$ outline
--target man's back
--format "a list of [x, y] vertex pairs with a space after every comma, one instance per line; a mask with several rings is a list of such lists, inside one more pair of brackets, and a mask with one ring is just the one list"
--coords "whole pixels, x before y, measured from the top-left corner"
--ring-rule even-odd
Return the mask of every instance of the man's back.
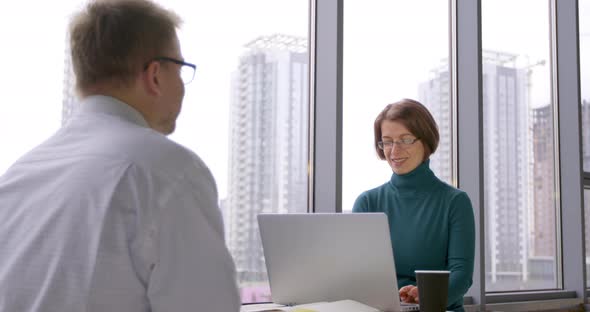
[[0, 311], [151, 311], [182, 311], [192, 308], [226, 311], [236, 310], [239, 302], [235, 288], [233, 264], [224, 244], [222, 219], [217, 208], [216, 189], [210, 172], [197, 156], [147, 127], [141, 115], [126, 105], [111, 98], [98, 96], [85, 101], [81, 113], [50, 139], [23, 157], [0, 178]]

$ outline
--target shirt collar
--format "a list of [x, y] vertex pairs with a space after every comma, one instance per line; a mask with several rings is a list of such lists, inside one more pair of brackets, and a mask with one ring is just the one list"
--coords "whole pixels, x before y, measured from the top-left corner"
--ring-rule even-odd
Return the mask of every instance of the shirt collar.
[[80, 111], [83, 113], [99, 113], [117, 116], [125, 120], [143, 127], [150, 127], [140, 112], [129, 105], [111, 96], [99, 95], [92, 95], [83, 99], [80, 105]]

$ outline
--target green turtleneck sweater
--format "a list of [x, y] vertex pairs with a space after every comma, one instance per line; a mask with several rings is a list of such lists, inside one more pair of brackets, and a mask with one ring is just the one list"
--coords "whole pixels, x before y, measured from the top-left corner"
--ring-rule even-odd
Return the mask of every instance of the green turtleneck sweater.
[[471, 203], [466, 193], [439, 180], [429, 168], [429, 159], [405, 175], [393, 174], [389, 182], [361, 194], [354, 203], [353, 212], [384, 212], [388, 217], [398, 283], [399, 288], [409, 284], [416, 285], [415, 270], [450, 270], [447, 310], [463, 311], [463, 297], [472, 283], [474, 259], [475, 237], [474, 215]]

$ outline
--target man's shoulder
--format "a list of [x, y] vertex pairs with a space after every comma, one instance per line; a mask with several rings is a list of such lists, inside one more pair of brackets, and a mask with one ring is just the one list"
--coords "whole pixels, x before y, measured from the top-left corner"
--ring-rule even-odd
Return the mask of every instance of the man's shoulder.
[[182, 171], [188, 169], [188, 167], [206, 167], [204, 163], [198, 155], [189, 149], [171, 140], [165, 136], [150, 129], [143, 129], [140, 131], [134, 131], [122, 136], [128, 136], [120, 142], [121, 152], [133, 163], [145, 168], [176, 170]]
[[98, 116], [84, 116], [68, 125], [59, 135], [62, 144], [72, 144], [78, 146], [76, 153], [96, 155], [111, 159], [119, 159], [133, 164], [145, 170], [152, 171], [166, 172], [176, 174], [193, 168], [206, 167], [202, 160], [192, 151], [150, 128], [144, 127], [120, 120], [111, 116]]

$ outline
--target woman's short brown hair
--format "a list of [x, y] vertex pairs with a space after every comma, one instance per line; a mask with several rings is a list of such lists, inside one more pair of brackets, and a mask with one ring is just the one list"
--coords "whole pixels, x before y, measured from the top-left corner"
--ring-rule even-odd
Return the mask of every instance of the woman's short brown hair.
[[415, 136], [423, 143], [425, 150], [424, 160], [428, 159], [430, 155], [436, 151], [439, 141], [439, 134], [438, 127], [433, 117], [425, 106], [417, 101], [409, 99], [403, 99], [399, 101], [388, 105], [378, 115], [374, 123], [374, 146], [379, 158], [385, 160], [386, 158], [383, 150], [378, 147], [378, 142], [382, 140], [382, 134], [381, 125], [385, 120], [398, 122], [402, 124]]
[[69, 34], [72, 62], [77, 82], [77, 89], [83, 93], [97, 83], [108, 82], [126, 85], [130, 84], [134, 78], [152, 58], [164, 55], [173, 43], [176, 37], [176, 30], [181, 22], [180, 18], [175, 14], [148, 0], [96, 0], [88, 3], [86, 7], [72, 18], [69, 30]]

